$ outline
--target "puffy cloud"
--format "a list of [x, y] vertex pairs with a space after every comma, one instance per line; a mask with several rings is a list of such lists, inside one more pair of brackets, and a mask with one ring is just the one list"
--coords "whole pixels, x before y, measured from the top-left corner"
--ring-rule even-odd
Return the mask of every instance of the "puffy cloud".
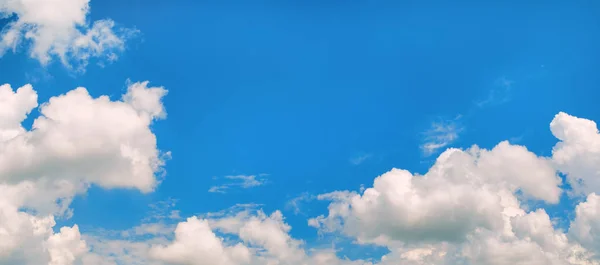
[[0, 86], [0, 264], [38, 264], [58, 265], [93, 264], [95, 255], [88, 253], [89, 248], [79, 231], [78, 226], [60, 228], [58, 232], [54, 232], [55, 215], [69, 214], [68, 208], [72, 198], [79, 192], [84, 192], [89, 185], [95, 184], [105, 188], [130, 188], [145, 192], [152, 191], [158, 182], [163, 163], [161, 152], [157, 149], [155, 136], [149, 128], [154, 120], [166, 117], [161, 101], [167, 91], [160, 87], [148, 87], [148, 82], [130, 84], [127, 93], [119, 100], [114, 101], [106, 96], [92, 98], [85, 88], [78, 88], [63, 95], [57, 96], [42, 104], [30, 130], [25, 129], [21, 124], [38, 104], [36, 93], [29, 84], [14, 91], [9, 85]]
[[[94, 183], [106, 188], [134, 188], [146, 192], [152, 191], [157, 183], [156, 174], [163, 164], [162, 156], [156, 146], [156, 138], [149, 127], [154, 119], [165, 117], [165, 113], [160, 100], [167, 91], [160, 87], [147, 87], [148, 82], [131, 84], [122, 101], [112, 101], [106, 96], [92, 98], [85, 88], [78, 88], [65, 94], [52, 98], [40, 107], [40, 116], [34, 120], [31, 130], [27, 131], [21, 129], [20, 133], [0, 143], [0, 180], [10, 183], [18, 183], [24, 180], [66, 181], [75, 185], [82, 183]], [[12, 95], [17, 98], [22, 93], [31, 93], [29, 88], [22, 88]], [[31, 109], [21, 108], [21, 112], [13, 115], [20, 117]], [[29, 107], [36, 105], [27, 102]]]
[[85, 241], [82, 240], [78, 227], [76, 225], [71, 228], [67, 227], [62, 227], [59, 233], [53, 235], [48, 238], [47, 242], [50, 259], [49, 265], [71, 265], [75, 263], [76, 258], [88, 251]]
[[577, 243], [569, 240], [565, 233], [555, 230], [549, 217], [543, 209], [525, 214], [518, 214], [510, 218], [511, 222], [509, 226], [513, 235], [501, 235], [480, 231], [470, 236], [469, 242], [462, 247], [462, 255], [466, 257], [470, 264], [481, 264], [498, 265], [521, 264], [544, 265], [542, 264], [582, 265], [600, 264], [594, 257], [594, 253], [587, 250]]
[[37, 94], [33, 89], [31, 85], [26, 85], [14, 91], [10, 85], [6, 84], [0, 86], [0, 140], [3, 141], [10, 139], [23, 132], [24, 130], [21, 126], [21, 122], [26, 119], [27, 115], [31, 112], [32, 109], [38, 106], [37, 99]]
[[0, 55], [10, 49], [15, 51], [25, 42], [30, 42], [29, 54], [33, 58], [38, 60], [44, 65], [48, 64], [54, 56], [70, 68], [74, 62], [81, 71], [86, 65], [91, 57], [102, 57], [109, 62], [117, 59], [117, 52], [124, 50], [124, 41], [137, 31], [134, 30], [115, 28], [115, 23], [109, 19], [98, 20], [91, 23], [87, 20], [90, 9], [90, 0], [0, 0], [0, 17], [11, 17], [11, 22], [6, 25], [0, 35]]
[[554, 136], [561, 141], [554, 146], [552, 159], [556, 163], [559, 170], [566, 174], [569, 183], [573, 188], [574, 193], [578, 195], [586, 195], [592, 192], [596, 192], [600, 191], [600, 135], [595, 122], [591, 120], [575, 117], [561, 112], [555, 116], [550, 125], [550, 128]]
[[250, 250], [244, 246], [240, 244], [232, 246], [224, 246], [222, 240], [214, 234], [206, 220], [200, 220], [195, 217], [191, 217], [185, 222], [180, 223], [175, 230], [175, 240], [169, 246], [155, 246], [151, 251], [151, 256], [157, 259], [171, 263], [186, 265], [209, 265], [207, 264], [222, 265], [248, 264], [250, 257]]
[[150, 256], [155, 260], [163, 261], [169, 264], [194, 265], [215, 264], [238, 265], [260, 265], [264, 264], [277, 265], [367, 265], [372, 263], [360, 260], [354, 261], [338, 258], [334, 251], [326, 249], [319, 249], [308, 253], [304, 250], [302, 241], [292, 238], [289, 234], [291, 227], [285, 223], [281, 212], [276, 211], [269, 215], [259, 210], [245, 209], [236, 213], [219, 214], [201, 220], [196, 217], [187, 218], [187, 221], [179, 223], [175, 231], [175, 237], [173, 241], [165, 245], [154, 245], [150, 251]]
[[507, 142], [502, 142], [491, 150], [481, 149], [475, 146], [465, 151], [450, 149], [443, 153], [429, 171], [423, 176], [414, 175], [405, 170], [394, 169], [375, 179], [373, 187], [365, 190], [362, 194], [338, 192], [320, 196], [320, 199], [333, 200], [327, 217], [323, 216], [310, 220], [311, 225], [322, 228], [326, 231], [341, 231], [350, 236], [357, 237], [359, 241], [386, 244], [391, 241], [416, 242], [462, 241], [468, 233], [478, 228], [497, 230], [503, 227], [502, 213], [518, 189], [528, 196], [554, 203], [558, 202], [561, 191], [559, 187], [561, 181], [547, 159], [536, 156], [521, 146], [511, 145]]
[[87, 251], [87, 247], [82, 240], [77, 226], [61, 228], [59, 233], [54, 233], [52, 228], [55, 226], [54, 216], [50, 215], [40, 216], [21, 211], [19, 207], [20, 196], [23, 186], [10, 186], [2, 185], [0, 188], [1, 193], [0, 198], [0, 264], [28, 264], [70, 265], [74, 264], [75, 259]]
[[572, 222], [569, 229], [569, 234], [580, 242], [585, 246], [591, 249], [600, 249], [600, 196], [593, 193], [588, 195], [586, 201], [582, 202], [575, 207], [575, 218]]

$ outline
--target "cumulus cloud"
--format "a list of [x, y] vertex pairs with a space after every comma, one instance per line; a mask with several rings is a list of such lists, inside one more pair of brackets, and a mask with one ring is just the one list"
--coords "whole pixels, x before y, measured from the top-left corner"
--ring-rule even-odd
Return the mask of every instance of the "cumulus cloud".
[[332, 200], [328, 216], [321, 216], [311, 220], [311, 224], [329, 231], [339, 230], [364, 242], [385, 242], [394, 241], [411, 242], [460, 241], [465, 239], [469, 232], [480, 227], [494, 230], [502, 226], [502, 212], [508, 202], [514, 200], [513, 192], [520, 190], [528, 196], [553, 203], [558, 202], [561, 191], [559, 186], [561, 181], [547, 159], [538, 157], [521, 146], [511, 145], [507, 142], [502, 142], [491, 150], [481, 149], [475, 146], [467, 150], [450, 149], [443, 153], [429, 171], [424, 176], [414, 175], [405, 170], [394, 169], [375, 179], [373, 187], [367, 189], [361, 194], [350, 192], [338, 192], [322, 195], [320, 199]]
[[0, 56], [8, 50], [15, 52], [23, 46], [27, 46], [30, 57], [39, 61], [42, 65], [46, 65], [54, 58], [58, 59], [61, 63], [70, 68], [76, 67], [76, 70], [83, 70], [91, 57], [100, 58], [107, 62], [116, 60], [119, 52], [125, 49], [125, 40], [135, 34], [136, 30], [115, 27], [115, 22], [109, 19], [104, 19], [91, 22], [87, 20], [90, 10], [90, 0], [0, 0], [0, 17], [8, 18], [10, 22], [3, 28], [0, 34]]
[[[1, 135], [8, 135], [0, 144], [0, 179], [10, 183], [16, 183], [26, 180], [66, 181], [75, 185], [81, 182], [94, 183], [106, 188], [122, 187], [139, 189], [144, 192], [152, 191], [157, 182], [155, 172], [159, 171], [163, 163], [161, 155], [156, 146], [156, 138], [149, 127], [153, 120], [164, 117], [164, 113], [160, 99], [167, 91], [160, 87], [147, 87], [148, 82], [131, 84], [122, 101], [112, 101], [106, 96], [95, 98], [91, 97], [85, 88], [81, 87], [51, 99], [40, 107], [40, 116], [34, 120], [31, 131], [26, 131], [19, 125], [34, 104], [26, 100], [27, 106], [19, 106], [21, 111], [13, 112], [12, 122], [5, 125], [8, 129], [0, 128]], [[33, 94], [32, 90], [26, 87], [18, 89], [11, 97], [18, 98], [25, 94]], [[27, 97], [34, 98], [34, 94]]]
[[70, 202], [76, 194], [84, 192], [90, 184], [106, 188], [127, 188], [149, 193], [157, 186], [164, 162], [161, 152], [157, 149], [155, 136], [150, 129], [152, 121], [166, 117], [161, 101], [166, 92], [162, 87], [149, 87], [147, 82], [129, 84], [127, 92], [120, 100], [112, 100], [106, 96], [92, 98], [85, 88], [77, 88], [65, 94], [53, 97], [39, 108], [39, 116], [35, 118], [31, 129], [25, 129], [21, 124], [38, 104], [36, 91], [29, 84], [15, 90], [9, 85], [0, 85], [0, 264], [35, 264], [64, 265], [78, 264], [87, 253], [89, 249], [77, 226], [60, 228], [58, 232], [54, 232], [55, 216], [67, 213]]
[[49, 237], [47, 241], [48, 249], [50, 257], [49, 265], [63, 265], [74, 264], [76, 258], [87, 252], [87, 245], [81, 238], [78, 226], [71, 227], [61, 227], [60, 232]]
[[553, 147], [552, 157], [558, 168], [567, 175], [568, 182], [573, 188], [573, 192], [577, 195], [586, 195], [592, 192], [598, 192], [600, 189], [600, 135], [596, 123], [591, 120], [575, 117], [562, 112], [557, 114], [551, 123], [550, 128], [554, 136], [561, 141]]
[[575, 211], [575, 218], [571, 224], [569, 230], [570, 235], [587, 247], [591, 249], [600, 249], [600, 197], [596, 193], [592, 193], [587, 196], [585, 201], [577, 205]]
[[[154, 245], [150, 251], [150, 257], [155, 260], [165, 261], [169, 264], [194, 265], [214, 264], [235, 265], [246, 264], [250, 265], [269, 264], [292, 265], [329, 265], [333, 264], [356, 265], [370, 264], [370, 262], [360, 261], [352, 261], [338, 258], [332, 250], [322, 249], [309, 253], [303, 249], [304, 242], [293, 238], [289, 234], [291, 227], [285, 223], [282, 212], [276, 211], [269, 215], [260, 210], [245, 209], [234, 214], [230, 214], [216, 218], [200, 219], [192, 217], [178, 225], [175, 231], [175, 239], [167, 245]], [[228, 241], [227, 235], [232, 237]], [[217, 234], [224, 235], [220, 238]]]
[[248, 264], [250, 257], [250, 250], [242, 244], [237, 244], [233, 246], [225, 246], [220, 238], [214, 234], [206, 220], [200, 220], [195, 217], [191, 217], [178, 225], [175, 231], [175, 240], [167, 246], [156, 246], [151, 249], [150, 255], [156, 259], [170, 263], [190, 265], [210, 265], [208, 264], [221, 265]]

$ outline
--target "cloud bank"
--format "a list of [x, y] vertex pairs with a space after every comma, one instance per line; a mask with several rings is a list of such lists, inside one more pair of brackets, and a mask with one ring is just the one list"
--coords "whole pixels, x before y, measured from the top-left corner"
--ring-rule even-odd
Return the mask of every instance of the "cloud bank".
[[[35, 90], [29, 85], [14, 89], [9, 85], [0, 86], [0, 264], [98, 265], [103, 264], [202, 265], [368, 265], [422, 265], [426, 264], [445, 265], [473, 264], [486, 265], [542, 264], [569, 265], [600, 264], [596, 251], [600, 245], [600, 201], [598, 180], [600, 169], [600, 135], [593, 121], [559, 112], [550, 123], [550, 130], [558, 140], [550, 157], [537, 156], [525, 147], [504, 141], [489, 150], [475, 146], [465, 149], [450, 148], [440, 154], [433, 166], [423, 176], [401, 169], [393, 169], [375, 178], [371, 186], [357, 191], [334, 191], [319, 195], [317, 199], [329, 202], [326, 214], [308, 219], [308, 224], [316, 228], [316, 232], [350, 240], [359, 245], [376, 245], [388, 249], [389, 253], [376, 260], [353, 260], [343, 257], [334, 248], [311, 248], [301, 239], [293, 237], [281, 211], [265, 212], [255, 205], [240, 206], [226, 211], [181, 218], [170, 201], [164, 208], [156, 206], [155, 218], [146, 219], [137, 227], [113, 233], [81, 233], [78, 225], [56, 228], [55, 217], [69, 218], [69, 205], [74, 196], [85, 193], [90, 184], [108, 189], [130, 189], [151, 193], [161, 181], [165, 152], [158, 150], [156, 137], [150, 128], [154, 122], [167, 117], [162, 101], [167, 92], [163, 87], [151, 87], [148, 82], [129, 83], [127, 91], [119, 100], [105, 96], [91, 97], [85, 88], [78, 88], [39, 104]], [[574, 199], [581, 198], [567, 231], [556, 228], [545, 209], [531, 209], [529, 202], [559, 203], [565, 192]], [[21, 124], [35, 107], [40, 109], [31, 129], [24, 128]], [[564, 190], [568, 183], [573, 189]], [[231, 180], [249, 180], [239, 177]]]

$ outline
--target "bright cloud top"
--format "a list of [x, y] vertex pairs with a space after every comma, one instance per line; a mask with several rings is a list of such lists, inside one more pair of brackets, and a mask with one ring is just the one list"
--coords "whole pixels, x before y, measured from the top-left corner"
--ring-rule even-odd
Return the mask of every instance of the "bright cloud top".
[[98, 20], [93, 22], [86, 20], [90, 10], [89, 0], [0, 0], [0, 17], [6, 17], [12, 20], [5, 26], [0, 35], [0, 56], [8, 50], [15, 52], [22, 46], [29, 45], [29, 53], [32, 58], [39, 60], [42, 65], [47, 65], [55, 56], [63, 64], [69, 68], [76, 67], [76, 70], [82, 71], [92, 57], [99, 58], [106, 61], [115, 61], [118, 57], [118, 53], [125, 48], [124, 41], [137, 31], [115, 27], [115, 22], [109, 19]]

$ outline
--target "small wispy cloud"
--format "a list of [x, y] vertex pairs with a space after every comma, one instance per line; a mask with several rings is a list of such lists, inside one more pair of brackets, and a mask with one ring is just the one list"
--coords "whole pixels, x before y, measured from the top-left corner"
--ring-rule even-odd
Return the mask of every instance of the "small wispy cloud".
[[208, 191], [214, 193], [225, 193], [229, 190], [233, 188], [237, 188], [246, 189], [261, 186], [266, 184], [267, 182], [266, 178], [267, 174], [261, 174], [257, 175], [239, 175], [227, 176], [223, 177], [230, 182], [227, 183], [210, 187]]
[[291, 210], [297, 215], [301, 213], [302, 213], [301, 208], [301, 206], [305, 203], [313, 200], [317, 197], [307, 192], [306, 192], [290, 200], [286, 203], [286, 208]]
[[87, 235], [100, 236], [104, 238], [125, 238], [131, 240], [135, 240], [150, 236], [155, 237], [158, 239], [170, 235], [175, 229], [177, 223], [182, 219], [179, 210], [175, 210], [177, 200], [169, 197], [168, 199], [154, 202], [148, 205], [148, 210], [145, 215], [140, 224], [125, 230], [119, 230], [105, 229], [92, 226], [86, 228], [87, 231], [91, 231]]
[[513, 87], [514, 81], [510, 80], [505, 77], [502, 77], [497, 79], [494, 83], [494, 87], [488, 92], [488, 96], [485, 99], [475, 102], [475, 105], [480, 108], [485, 106], [492, 105], [497, 105], [502, 104], [510, 100], [510, 93]]
[[[514, 81], [505, 77], [500, 77], [495, 80], [491, 88], [487, 93], [486, 99], [474, 101], [466, 113], [464, 119], [462, 114], [453, 119], [443, 120], [431, 123], [431, 125], [423, 134], [424, 136], [420, 147], [423, 153], [426, 157], [434, 154], [443, 149], [448, 147], [458, 139], [462, 131], [464, 131], [462, 124], [478, 111], [482, 108], [494, 105], [499, 105], [508, 102], [510, 99], [510, 95], [514, 85]], [[520, 138], [515, 138], [511, 140], [515, 142], [520, 141]]]
[[460, 115], [455, 118], [450, 120], [444, 120], [432, 123], [430, 128], [424, 132], [424, 141], [421, 147], [424, 155], [427, 156], [431, 155], [435, 153], [439, 150], [448, 146], [458, 139], [460, 134], [463, 130], [458, 121], [459, 121], [461, 117]]
[[366, 161], [367, 160], [371, 158], [372, 158], [373, 155], [371, 154], [360, 154], [350, 159], [350, 163], [354, 165], [359, 165]]
[[179, 214], [179, 210], [174, 209], [177, 203], [177, 200], [172, 198], [165, 199], [167, 200], [158, 201], [148, 205], [149, 210], [146, 216], [143, 220], [143, 222], [156, 222], [166, 220], [176, 220], [181, 218]]

